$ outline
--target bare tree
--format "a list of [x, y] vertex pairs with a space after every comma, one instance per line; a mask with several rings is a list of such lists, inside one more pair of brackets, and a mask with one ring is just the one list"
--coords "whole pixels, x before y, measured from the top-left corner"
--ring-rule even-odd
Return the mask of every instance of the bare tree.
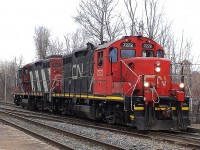
[[5, 81], [6, 77], [6, 68], [7, 62], [0, 61], [0, 69], [1, 67], [0, 73], [1, 71], [0, 76], [0, 86], [2, 90], [0, 92], [0, 98], [2, 102], [5, 98], [5, 96], [4, 92], [5, 94], [6, 84], [6, 79]]
[[180, 63], [185, 60], [187, 60], [191, 62], [192, 64], [193, 62], [191, 54], [192, 43], [191, 39], [185, 38], [184, 32], [182, 32], [181, 37], [182, 38], [177, 38], [169, 32], [168, 38], [166, 38], [167, 42], [165, 42], [164, 48], [168, 50], [167, 52], [167, 56], [170, 60], [171, 58], [172, 63]]
[[[116, 0], [88, 0], [86, 1], [82, 0], [79, 5], [78, 11], [78, 15], [75, 17], [74, 18], [76, 22], [80, 24], [89, 35], [94, 37], [96, 38], [102, 43], [105, 39], [110, 41], [117, 37], [122, 31], [121, 22], [119, 16], [120, 15], [113, 15], [114, 13], [114, 9], [117, 4], [118, 3], [114, 1]], [[116, 11], [115, 14], [117, 13]]]
[[72, 32], [71, 41], [71, 46], [72, 50], [80, 47], [84, 47], [88, 41], [93, 40], [90, 42], [95, 42], [95, 39], [90, 39], [90, 37], [87, 32], [84, 31], [86, 30], [81, 29], [77, 29], [73, 34]]
[[55, 38], [54, 40], [50, 40], [49, 45], [47, 51], [47, 55], [60, 55], [64, 54], [64, 48], [63, 44], [64, 46], [63, 42], [62, 42], [57, 38], [59, 37]]
[[[123, 29], [123, 25], [121, 21], [121, 14], [116, 12], [114, 12], [114, 8], [116, 7], [117, 3], [115, 5], [111, 6], [114, 1], [115, 0], [108, 2], [107, 2], [105, 6], [104, 5], [103, 9], [105, 13], [105, 23], [106, 31], [105, 35], [107, 35], [107, 40], [110, 41], [114, 40], [122, 34]], [[109, 8], [110, 7], [112, 8]]]
[[18, 58], [15, 57], [14, 60], [15, 66], [16, 64], [16, 69], [17, 69], [21, 68], [24, 62], [24, 59], [22, 55]]
[[164, 46], [166, 57], [169, 58], [170, 58], [171, 50], [170, 52], [172, 45], [173, 47], [174, 42], [174, 38], [175, 39], [173, 34], [172, 31], [171, 27], [171, 23], [165, 23], [167, 24], [162, 24], [160, 29], [160, 33], [157, 39], [156, 40], [163, 48]]
[[179, 60], [178, 59], [179, 62], [186, 59], [187, 60], [192, 61], [190, 57], [191, 57], [191, 52], [192, 44], [191, 39], [185, 38], [184, 36], [184, 32], [182, 32], [182, 33], [179, 49], [178, 48], [179, 58], [178, 56]]
[[15, 58], [10, 61], [0, 61], [0, 87], [2, 90], [0, 92], [0, 101], [2, 101], [6, 100], [6, 102], [12, 102], [13, 100], [13, 96], [15, 88], [16, 78], [16, 73], [19, 68], [22, 67], [23, 57], [19, 57], [21, 58]]
[[16, 84], [14, 83], [16, 83], [15, 79], [16, 81], [16, 76], [17, 66], [20, 64], [17, 64], [16, 59], [15, 57], [13, 60], [7, 63], [6, 73], [8, 83], [7, 81], [6, 85], [7, 84], [6, 88], [7, 86], [7, 93], [6, 97], [7, 101], [13, 101], [13, 97], [15, 89]]
[[163, 18], [164, 14], [163, 11], [163, 7], [160, 6], [159, 0], [144, 0], [145, 19], [144, 23], [145, 25], [144, 30], [147, 36], [152, 39], [157, 39], [161, 33], [162, 29], [161, 31], [160, 29], [162, 26], [164, 22], [163, 23]]
[[[128, 15], [128, 23], [125, 23], [123, 18], [122, 20], [126, 35], [128, 33], [126, 29], [127, 28], [126, 25], [127, 24], [129, 25], [128, 30], [130, 30], [130, 35], [135, 35], [139, 33], [137, 32], [142, 32], [143, 35], [148, 37], [156, 41], [162, 45], [164, 47], [170, 41], [167, 41], [171, 38], [168, 36], [172, 33], [171, 30], [171, 23], [165, 22], [163, 8], [161, 4], [160, 5], [160, 0], [145, 0], [137, 2], [137, 0], [133, 1], [134, 0], [124, 0], [124, 4], [125, 4]], [[138, 4], [142, 5], [138, 7], [142, 8], [143, 6], [145, 11], [139, 12], [143, 14], [139, 16], [135, 14], [136, 13], [138, 6]]]
[[89, 35], [88, 34], [84, 29], [80, 28], [79, 28], [77, 29], [75, 30], [77, 31], [70, 33], [72, 34], [68, 34], [64, 35], [65, 42], [65, 46], [64, 51], [65, 54], [70, 53], [75, 49], [78, 48], [83, 47], [87, 44], [86, 43], [90, 42], [94, 44], [100, 43], [98, 41]]
[[65, 46], [64, 53], [65, 54], [71, 53], [72, 49], [71, 48], [71, 41], [70, 34], [65, 34], [67, 35], [64, 35], [65, 42]]
[[47, 50], [50, 43], [50, 39], [49, 41], [50, 35], [50, 30], [45, 27], [41, 26], [37, 27], [35, 27], [35, 34], [34, 38], [36, 49], [36, 57], [39, 59], [43, 59], [45, 58], [47, 54]]
[[[129, 24], [130, 34], [131, 35], [136, 35], [137, 31], [136, 27], [137, 25], [136, 21], [137, 23], [137, 21], [135, 17], [138, 4], [136, 0], [135, 1], [129, 0], [124, 0], [125, 5], [128, 13], [129, 18], [131, 23]], [[123, 18], [122, 20], [126, 35], [127, 33], [126, 28], [127, 28], [125, 23], [124, 22]]]

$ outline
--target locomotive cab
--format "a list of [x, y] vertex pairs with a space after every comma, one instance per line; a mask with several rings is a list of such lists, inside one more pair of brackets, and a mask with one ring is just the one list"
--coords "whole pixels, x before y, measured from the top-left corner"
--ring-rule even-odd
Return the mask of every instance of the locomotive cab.
[[29, 73], [30, 67], [29, 63], [28, 65], [25, 65], [22, 69], [22, 81], [24, 86], [24, 90], [25, 94], [27, 91], [28, 93], [31, 92], [31, 88], [30, 77]]

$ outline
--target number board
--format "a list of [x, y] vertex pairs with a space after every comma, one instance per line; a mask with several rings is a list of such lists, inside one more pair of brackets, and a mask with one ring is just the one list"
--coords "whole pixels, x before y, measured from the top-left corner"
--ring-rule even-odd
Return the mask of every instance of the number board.
[[53, 64], [53, 67], [60, 67], [62, 65], [60, 64], [57, 63]]
[[121, 43], [121, 47], [132, 48], [136, 47], [135, 46], [135, 43], [128, 42], [130, 43], [126, 42], [125, 43]]
[[149, 49], [153, 49], [154, 45], [153, 44], [149, 44], [145, 43], [146, 44], [142, 44], [142, 48]]

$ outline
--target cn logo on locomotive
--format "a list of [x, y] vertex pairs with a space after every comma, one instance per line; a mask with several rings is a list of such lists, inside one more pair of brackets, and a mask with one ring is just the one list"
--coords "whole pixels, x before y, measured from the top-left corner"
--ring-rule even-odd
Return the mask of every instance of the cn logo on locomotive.
[[83, 63], [79, 64], [74, 64], [72, 67], [72, 77], [73, 79], [77, 79], [79, 77], [83, 77]]
[[145, 75], [144, 77], [144, 81], [147, 81], [147, 79], [153, 79], [157, 78], [157, 81], [156, 81], [158, 85], [161, 81], [161, 83], [164, 87], [165, 86], [167, 85], [166, 80], [166, 76], [162, 77], [164, 78], [163, 80], [161, 76], [155, 75]]

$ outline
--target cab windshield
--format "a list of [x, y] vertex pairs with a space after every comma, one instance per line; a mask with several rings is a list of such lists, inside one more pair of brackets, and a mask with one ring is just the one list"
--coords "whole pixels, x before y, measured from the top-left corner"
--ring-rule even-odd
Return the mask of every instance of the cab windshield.
[[143, 50], [142, 53], [142, 57], [154, 57], [154, 53], [153, 50]]
[[121, 50], [121, 55], [120, 53], [121, 57], [122, 58], [130, 58], [135, 57], [135, 50]]

